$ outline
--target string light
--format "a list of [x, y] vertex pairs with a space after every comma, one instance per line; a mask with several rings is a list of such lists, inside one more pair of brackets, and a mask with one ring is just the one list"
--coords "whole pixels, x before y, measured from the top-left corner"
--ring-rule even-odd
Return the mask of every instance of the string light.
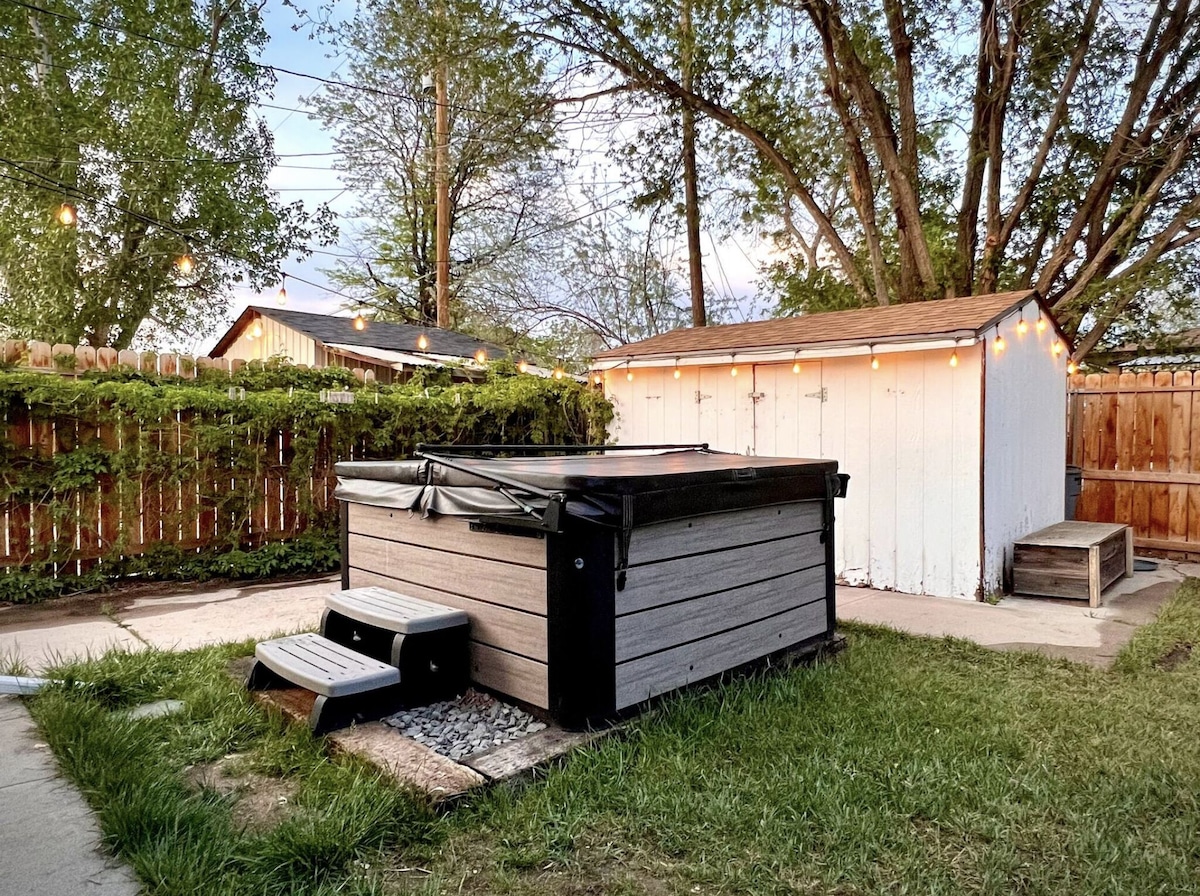
[[1067, 369], [1068, 374], [1071, 375], [1075, 374], [1077, 370], [1077, 367], [1073, 359], [1068, 360]]
[[995, 353], [998, 355], [1004, 351], [1006, 347], [1006, 343], [1002, 334], [1000, 332], [998, 324], [995, 331], [994, 348]]
[[74, 226], [77, 222], [77, 212], [74, 206], [69, 203], [64, 202], [60, 206], [56, 213], [56, 219], [58, 223], [65, 227]]
[[175, 265], [178, 271], [182, 276], [186, 277], [191, 275], [195, 268], [195, 262], [189, 250], [185, 252], [175, 259]]
[[353, 326], [355, 330], [361, 331], [365, 329], [367, 325], [367, 321], [361, 308], [357, 310], [353, 320]]
[[1023, 335], [1027, 334], [1028, 326], [1023, 317], [1023, 310], [1022, 310], [1017, 327], [1018, 334]]
[[603, 378], [601, 372], [596, 372], [593, 376], [593, 383], [598, 386], [602, 384]]
[[731, 364], [730, 375], [735, 378], [738, 374], [738, 368], [736, 364], [736, 355], [731, 355]]
[[949, 359], [949, 365], [952, 369], [958, 366], [959, 360], [957, 352], [957, 339], [955, 342], [955, 346]]
[[526, 373], [528, 369], [528, 363], [525, 358], [521, 358], [517, 364], [517, 368], [520, 373]]
[[799, 374], [801, 371], [801, 364], [798, 357], [798, 348], [794, 354], [794, 359], [792, 369], [793, 374]]
[[423, 351], [427, 349], [429, 345], [429, 340], [426, 334], [423, 332], [418, 335], [417, 344], [419, 350]]
[[1036, 324], [1036, 329], [1039, 334], [1043, 332], [1047, 325], [1046, 321], [1040, 309], [1038, 317]]
[[281, 286], [277, 294], [277, 304], [280, 306], [284, 306], [287, 301], [286, 281], [287, 275], [281, 272]]
[[630, 362], [627, 360], [626, 365], [627, 370], [626, 377], [627, 381], [632, 382], [634, 378], [634, 374], [630, 366]]
[[1055, 357], [1059, 356], [1063, 350], [1063, 343], [1059, 340], [1055, 341], [1052, 347], [1052, 352]]
[[679, 367], [678, 358], [676, 358], [674, 368], [673, 375], [676, 380], [681, 379], [681, 371]]
[[474, 359], [478, 365], [483, 365], [487, 360], [487, 353], [482, 347], [474, 353]]
[[251, 330], [251, 334], [253, 338], [260, 338], [263, 332], [262, 327], [260, 322], [256, 320]]
[[553, 375], [556, 380], [561, 380], [564, 375], [564, 370], [560, 367], [554, 370]]
[[875, 353], [874, 346], [870, 344], [869, 348], [871, 353], [870, 365], [873, 370], [878, 370], [880, 365], [879, 366], [879, 361]]

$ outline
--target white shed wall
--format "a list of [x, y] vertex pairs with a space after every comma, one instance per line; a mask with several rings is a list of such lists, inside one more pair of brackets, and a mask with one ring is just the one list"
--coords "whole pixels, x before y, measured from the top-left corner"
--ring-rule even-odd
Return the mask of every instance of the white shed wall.
[[730, 376], [730, 367], [683, 367], [678, 381], [670, 368], [634, 368], [631, 382], [622, 367], [606, 374], [606, 391], [618, 412], [612, 428], [614, 440], [624, 443], [706, 442], [718, 450], [783, 456], [832, 458], [851, 478], [847, 500], [837, 502], [836, 566], [838, 574], [851, 583], [914, 593], [975, 598], [980, 584], [980, 420], [981, 348], [962, 347], [957, 368], [949, 367], [950, 350], [881, 353], [878, 371], [862, 356], [805, 361], [796, 375], [790, 362], [752, 365], [740, 361], [738, 377]]
[[959, 365], [950, 368], [948, 350], [880, 354], [878, 371], [863, 357], [828, 359], [822, 362], [822, 379], [828, 395], [822, 415], [822, 455], [839, 460], [839, 468], [851, 476], [847, 499], [836, 503], [840, 514], [835, 547], [838, 573], [849, 583], [910, 593], [975, 599], [979, 583], [980, 534], [980, 348], [964, 347], [958, 350]]
[[985, 593], [998, 592], [1007, 579], [1005, 570], [1011, 567], [1011, 545], [1014, 540], [1046, 526], [1063, 520], [1065, 497], [1066, 431], [1066, 353], [1054, 357], [1050, 347], [1058, 338], [1051, 326], [1039, 335], [1035, 326], [1037, 315], [1036, 307], [1031, 318], [1027, 315], [1028, 332], [1021, 336], [1017, 330], [1017, 313], [1003, 321], [1000, 328], [1006, 342], [1006, 350], [997, 356], [993, 349], [994, 333], [989, 335], [985, 365], [984, 496], [984, 561], [983, 584]]

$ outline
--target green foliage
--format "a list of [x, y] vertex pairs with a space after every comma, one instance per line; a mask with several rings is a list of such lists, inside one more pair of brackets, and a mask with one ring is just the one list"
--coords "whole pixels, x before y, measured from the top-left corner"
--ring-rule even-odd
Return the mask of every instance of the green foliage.
[[[151, 650], [53, 670], [66, 684], [48, 689], [29, 703], [48, 743], [98, 811], [107, 841], [158, 892], [195, 894], [363, 892], [378, 868], [422, 867], [421, 892], [556, 896], [563, 893], [867, 894], [872, 893], [1093, 896], [1193, 892], [1200, 867], [1194, 833], [1200, 825], [1200, 715], [1194, 711], [1200, 664], [1193, 658], [1168, 670], [1158, 660], [1176, 644], [1200, 644], [1200, 581], [1189, 580], [1156, 622], [1142, 629], [1111, 672], [1019, 651], [992, 651], [960, 640], [915, 638], [877, 627], [850, 625], [846, 652], [813, 665], [773, 669], [670, 697], [611, 736], [579, 750], [523, 787], [498, 786], [442, 816], [346, 757], [330, 757], [303, 728], [286, 728], [251, 705], [225, 665], [248, 646], [166, 654]], [[264, 830], [238, 828], [238, 799], [183, 785], [185, 768], [234, 753], [242, 757], [233, 770], [258, 772], [292, 787], [293, 816]], [[186, 701], [181, 714], [131, 721], [121, 710], [168, 697]], [[406, 881], [394, 879], [381, 892], [407, 892]]]
[[[64, 684], [46, 690], [29, 705], [67, 775], [81, 783], [97, 811], [106, 841], [156, 893], [237, 896], [325, 896], [381, 892], [383, 849], [398, 850], [424, 862], [444, 826], [423, 801], [391, 785], [379, 771], [352, 757], [330, 758], [310, 736], [264, 714], [228, 672], [229, 660], [246, 652], [245, 646], [173, 654], [150, 650], [135, 654], [111, 654], [102, 660], [58, 668], [54, 676]], [[275, 824], [256, 823], [237, 805], [241, 792], [223, 793], [211, 784], [187, 783], [187, 772], [202, 763], [221, 763], [208, 782], [226, 771], [232, 775], [268, 771], [284, 757], [293, 776]], [[177, 714], [153, 719], [130, 719], [123, 710], [163, 698], [182, 700], [185, 708]], [[231, 754], [239, 755], [237, 763], [220, 762]]]
[[[266, 187], [274, 158], [271, 135], [256, 118], [253, 103], [271, 90], [274, 74], [252, 63], [267, 42], [260, 5], [195, 3], [190, 0], [60, 0], [49, 13], [9, 3], [0, 5], [0, 82], [5, 85], [0, 140], [0, 315], [12, 333], [52, 341], [128, 347], [135, 335], [192, 341], [211, 332], [224, 316], [231, 288], [240, 281], [258, 289], [278, 278], [279, 263], [330, 232], [326, 211], [310, 218], [299, 203], [281, 204]], [[75, 207], [77, 223], [64, 227], [55, 218], [65, 200]], [[195, 271], [179, 272], [174, 260], [191, 251]]]
[[[603, 442], [613, 411], [601, 395], [577, 383], [494, 372], [479, 384], [453, 383], [445, 372], [432, 372], [399, 386], [363, 387], [345, 370], [310, 371], [270, 364], [248, 365], [233, 378], [201, 377], [197, 382], [121, 371], [109, 376], [73, 379], [35, 373], [0, 372], [0, 415], [11, 424], [0, 431], [0, 507], [14, 519], [29, 520], [33, 535], [28, 545], [16, 545], [16, 567], [0, 586], [0, 599], [27, 600], [93, 587], [117, 575], [169, 578], [252, 577], [331, 569], [333, 544], [318, 539], [262, 544], [282, 532], [329, 527], [334, 509], [326, 497], [326, 484], [338, 459], [411, 457], [418, 442], [537, 444]], [[77, 559], [77, 539], [95, 556], [97, 537], [105, 571], [52, 584], [35, 581]], [[357, 399], [349, 405], [321, 402], [318, 388], [352, 389]], [[264, 524], [264, 513], [280, 514], [279, 500], [266, 509], [266, 488], [288, 496], [282, 510], [290, 519]], [[97, 502], [104, 504], [108, 528], [96, 533]], [[143, 518], [149, 550], [134, 536]], [[230, 397], [230, 382], [246, 389], [244, 399]], [[33, 434], [32, 445], [12, 441], [17, 432]]]

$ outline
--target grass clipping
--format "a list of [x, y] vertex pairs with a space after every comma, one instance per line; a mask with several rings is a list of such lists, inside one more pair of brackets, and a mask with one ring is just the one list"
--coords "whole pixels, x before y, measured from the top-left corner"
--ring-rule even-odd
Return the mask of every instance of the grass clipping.
[[[86, 684], [55, 689], [33, 701], [34, 712], [65, 768], [97, 806], [109, 845], [131, 863], [153, 893], [429, 893], [602, 894], [715, 892], [753, 894], [837, 893], [1108, 894], [1191, 892], [1200, 873], [1195, 831], [1200, 830], [1200, 660], [1180, 646], [1200, 642], [1200, 581], [1188, 580], [1155, 623], [1141, 630], [1110, 672], [1030, 654], [992, 652], [962, 641], [923, 639], [865, 626], [849, 627], [850, 648], [832, 662], [760, 673], [708, 691], [679, 694], [630, 724], [627, 734], [584, 749], [528, 787], [500, 787], [442, 816], [353, 761], [327, 758], [318, 741], [263, 714], [222, 673], [231, 651], [118, 656], [67, 672]], [[259, 827], [238, 823], [235, 793], [185, 784], [185, 769], [232, 754], [241, 770], [288, 783], [291, 807], [281, 820]], [[165, 697], [187, 701], [184, 715], [131, 722], [113, 710]]]

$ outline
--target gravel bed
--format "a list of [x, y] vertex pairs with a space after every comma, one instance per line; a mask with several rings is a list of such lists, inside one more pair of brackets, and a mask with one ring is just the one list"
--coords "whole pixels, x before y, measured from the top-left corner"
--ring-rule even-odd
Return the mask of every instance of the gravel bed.
[[530, 714], [478, 691], [468, 691], [463, 697], [403, 711], [385, 719], [385, 723], [452, 760], [458, 760], [545, 729], [547, 725]]

